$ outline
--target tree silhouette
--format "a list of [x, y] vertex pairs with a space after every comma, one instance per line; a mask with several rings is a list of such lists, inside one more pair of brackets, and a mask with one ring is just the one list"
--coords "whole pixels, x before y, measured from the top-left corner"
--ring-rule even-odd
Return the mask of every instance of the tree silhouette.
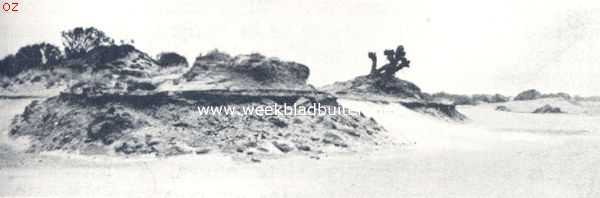
[[383, 52], [385, 56], [388, 61], [388, 63], [384, 65], [377, 69], [377, 58], [375, 52], [369, 52], [368, 55], [372, 62], [371, 69], [369, 76], [376, 77], [383, 77], [384, 79], [388, 79], [393, 77], [395, 73], [402, 69], [406, 67], [410, 67], [410, 61], [406, 57], [406, 53], [403, 46], [399, 45], [396, 50], [388, 49]]
[[65, 49], [65, 53], [68, 58], [77, 58], [81, 56], [95, 48], [101, 46], [107, 46], [116, 45], [113, 39], [109, 37], [103, 32], [93, 27], [84, 28], [78, 27], [71, 30], [62, 32], [63, 42]]

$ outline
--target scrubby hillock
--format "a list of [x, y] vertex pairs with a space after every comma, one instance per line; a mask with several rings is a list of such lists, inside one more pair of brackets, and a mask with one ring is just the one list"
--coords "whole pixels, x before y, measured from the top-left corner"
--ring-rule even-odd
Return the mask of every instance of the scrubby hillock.
[[564, 113], [560, 108], [552, 106], [547, 104], [534, 110], [532, 113]]
[[512, 110], [506, 106], [502, 105], [498, 106], [496, 106], [495, 110], [498, 111], [511, 112]]
[[321, 90], [335, 95], [338, 97], [347, 99], [391, 103], [398, 103], [412, 110], [434, 116], [440, 118], [461, 121], [467, 118], [457, 111], [454, 104], [434, 101], [428, 101], [424, 95], [416, 85], [408, 81], [402, 80], [394, 77], [389, 83], [372, 76], [361, 76], [352, 80], [343, 82], [339, 82], [319, 88]]
[[293, 62], [283, 61], [276, 58], [268, 58], [260, 54], [240, 55], [234, 56], [221, 52], [215, 50], [207, 54], [197, 57], [191, 69], [180, 78], [172, 83], [168, 83], [162, 86], [162, 90], [198, 90], [221, 89], [237, 90], [244, 89], [276, 89], [299, 90], [314, 90], [311, 86], [307, 85], [306, 81], [309, 75], [309, 69], [304, 65]]
[[321, 87], [320, 90], [335, 94], [341, 97], [346, 96], [353, 98], [378, 98], [376, 97], [385, 98], [390, 98], [418, 99], [423, 99], [420, 88], [411, 82], [399, 79], [395, 77], [387, 80], [376, 76], [360, 76], [348, 81], [336, 82], [333, 84]]
[[515, 101], [524, 100], [533, 100], [547, 98], [562, 98], [566, 100], [571, 100], [572, 98], [569, 94], [560, 92], [558, 93], [553, 93], [545, 94], [535, 89], [529, 89], [518, 94], [514, 99]]
[[0, 76], [11, 77], [16, 75], [23, 71], [34, 68], [40, 69], [57, 64], [64, 59], [63, 55], [58, 47], [48, 43], [38, 43], [36, 44], [28, 45], [20, 48], [14, 55], [9, 55], [0, 60]]
[[430, 101], [453, 104], [456, 105], [476, 105], [486, 103], [498, 103], [510, 101], [510, 97], [504, 96], [500, 94], [489, 95], [487, 94], [475, 94], [471, 95], [451, 94], [443, 92], [437, 92], [439, 93], [429, 94], [424, 93], [424, 98]]
[[516, 96], [515, 96], [514, 100], [531, 100], [538, 99], [542, 97], [542, 92], [541, 94], [538, 90], [532, 89], [528, 90], [527, 90], [520, 93]]
[[157, 63], [163, 67], [188, 67], [188, 62], [186, 58], [174, 52], [164, 52], [157, 55]]
[[[63, 32], [63, 36], [65, 44], [65, 53], [63, 54], [58, 47], [45, 43], [26, 46], [22, 48], [14, 55], [10, 55], [0, 61], [0, 95], [28, 95], [33, 93], [43, 95], [56, 95], [59, 91], [84, 82], [111, 84], [126, 84], [140, 82], [150, 82], [157, 84], [155, 77], [180, 72], [188, 66], [186, 64], [162, 65], [147, 54], [129, 44], [116, 44], [101, 31], [94, 28], [76, 28], [72, 30]], [[163, 63], [169, 63], [175, 53], [170, 53], [169, 58], [162, 58]], [[53, 90], [50, 94], [45, 94], [47, 89]]]
[[4, 92], [11, 92], [18, 93], [27, 91], [32, 92], [38, 92], [38, 90], [57, 88], [61, 90], [88, 83], [92, 84], [99, 83], [106, 85], [121, 85], [121, 87], [132, 87], [128, 84], [148, 83], [152, 81], [152, 77], [158, 76], [166, 73], [151, 57], [129, 45], [123, 45], [121, 46], [105, 46], [96, 48], [81, 57], [73, 59], [66, 59], [55, 65], [51, 65], [41, 69], [36, 68], [27, 70], [20, 73], [14, 77], [4, 79]]
[[77, 58], [64, 61], [63, 66], [69, 68], [81, 71], [101, 72], [106, 71], [113, 74], [122, 74], [135, 77], [142, 77], [146, 78], [160, 74], [159, 73], [161, 68], [155, 60], [147, 54], [137, 49], [131, 45], [115, 45], [111, 46], [101, 46], [96, 48]]

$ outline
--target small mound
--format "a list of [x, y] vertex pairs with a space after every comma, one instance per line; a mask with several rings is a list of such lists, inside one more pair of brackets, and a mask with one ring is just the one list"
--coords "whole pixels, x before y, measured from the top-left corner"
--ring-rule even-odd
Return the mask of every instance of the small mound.
[[420, 88], [411, 82], [399, 79], [394, 77], [389, 79], [383, 78], [383, 77], [367, 75], [368, 76], [360, 76], [348, 81], [340, 82], [336, 82], [333, 84], [322, 87], [319, 89], [327, 92], [332, 93], [341, 97], [343, 96], [369, 98], [378, 97], [399, 98], [422, 99], [422, 96]]
[[157, 61], [160, 66], [165, 67], [188, 67], [188, 62], [186, 58], [174, 52], [164, 52], [157, 55]]
[[520, 93], [514, 98], [515, 101], [522, 100], [532, 100], [540, 98], [542, 95], [542, 93], [537, 90], [533, 89], [529, 89], [531, 90], [527, 90]]
[[532, 113], [564, 113], [560, 108], [551, 106], [547, 104], [543, 106], [534, 110]]
[[360, 76], [348, 81], [334, 83], [320, 88], [320, 90], [331, 93], [340, 98], [356, 100], [367, 101], [390, 103], [398, 103], [412, 110], [446, 120], [450, 120], [461, 121], [467, 118], [455, 109], [455, 105], [451, 104], [446, 104], [438, 102], [427, 101], [423, 94], [418, 86], [411, 82], [399, 79], [395, 77], [389, 78], [373, 75], [366, 76]]
[[59, 88], [56, 90], [62, 90], [86, 82], [92, 82], [115, 83], [112, 81], [121, 81], [123, 85], [133, 81], [147, 81], [152, 77], [164, 74], [166, 70], [162, 68], [150, 57], [145, 53], [138, 50], [130, 45], [114, 45], [112, 46], [99, 46], [77, 58], [64, 60], [54, 65], [26, 70], [11, 78], [2, 78], [1, 80], [3, 93], [16, 93], [26, 91], [38, 93], [46, 89]]
[[547, 98], [562, 98], [566, 100], [571, 100], [572, 98], [569, 94], [560, 92], [558, 93], [542, 93], [539, 91], [535, 89], [532, 89], [521, 92], [514, 98], [515, 101], [532, 100]]
[[498, 111], [511, 112], [511, 110], [507, 107], [503, 105], [499, 105], [501, 106], [497, 106], [495, 110]]
[[471, 95], [451, 94], [443, 92], [440, 92], [432, 94], [423, 94], [428, 101], [431, 101], [443, 103], [447, 103], [457, 105], [475, 105], [489, 103], [497, 103], [506, 102], [510, 100], [510, 98], [506, 96], [499, 94], [492, 94], [494, 95], [486, 94], [475, 94]]
[[220, 52], [215, 50], [205, 55], [197, 57], [191, 69], [178, 80], [170, 84], [162, 86], [163, 90], [199, 90], [222, 89], [236, 90], [269, 89], [304, 90], [314, 90], [311, 86], [307, 85], [306, 81], [309, 75], [309, 69], [304, 65], [293, 62], [282, 61], [276, 58], [268, 58], [260, 54], [240, 55], [233, 57], [228, 54]]
[[544, 106], [548, 105], [552, 107], [560, 108], [562, 113], [575, 114], [593, 114], [594, 108], [592, 108], [575, 101], [567, 100], [561, 97], [556, 97], [552, 98], [544, 98], [532, 100], [528, 100], [512, 101], [501, 104], [507, 107], [511, 112], [526, 113], [531, 113]]

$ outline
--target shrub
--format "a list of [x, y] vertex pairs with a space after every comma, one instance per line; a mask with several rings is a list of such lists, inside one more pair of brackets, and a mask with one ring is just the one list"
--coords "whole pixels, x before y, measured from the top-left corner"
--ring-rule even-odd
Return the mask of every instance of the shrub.
[[45, 66], [56, 65], [64, 58], [59, 48], [53, 45], [46, 43], [40, 43], [38, 44], [28, 45], [19, 49], [15, 55], [10, 55], [1, 60], [0, 61], [0, 73], [7, 76], [14, 76], [23, 71], [34, 68], [45, 68]]
[[20, 71], [18, 67], [16, 66], [15, 61], [16, 63], [15, 56], [13, 55], [9, 55], [4, 58], [5, 59], [0, 60], [0, 74], [6, 76], [13, 76], [19, 73]]
[[87, 63], [100, 65], [108, 63], [124, 57], [133, 52], [136, 51], [135, 47], [131, 45], [115, 45], [111, 46], [99, 46], [86, 53], [84, 57]]
[[63, 42], [65, 49], [65, 53], [68, 58], [77, 58], [92, 50], [97, 47], [102, 46], [108, 46], [115, 45], [114, 40], [106, 35], [105, 33], [93, 27], [84, 28], [78, 27], [71, 30], [65, 31], [62, 32]]
[[62, 54], [59, 48], [53, 45], [46, 43], [41, 43], [39, 44], [29, 45], [19, 49], [15, 56], [16, 60], [16, 64], [17, 64], [21, 67], [25, 67], [26, 69], [41, 66], [54, 65], [60, 62], [62, 58]]
[[157, 57], [158, 64], [164, 67], [166, 67], [177, 66], [182, 65], [186, 67], [188, 66], [188, 62], [187, 62], [186, 58], [174, 52], [165, 52], [158, 54]]
[[514, 98], [515, 101], [522, 100], [534, 100], [539, 98], [543, 96], [542, 95], [539, 91], [534, 89], [529, 89], [531, 90], [527, 90], [520, 93]]

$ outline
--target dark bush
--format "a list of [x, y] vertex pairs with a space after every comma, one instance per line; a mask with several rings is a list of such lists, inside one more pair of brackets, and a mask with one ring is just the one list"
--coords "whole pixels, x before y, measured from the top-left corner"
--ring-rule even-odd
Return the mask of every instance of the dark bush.
[[15, 56], [16, 60], [16, 64], [17, 64], [21, 67], [30, 68], [37, 67], [41, 66], [54, 65], [60, 62], [62, 58], [62, 54], [59, 48], [53, 45], [46, 43], [41, 43], [39, 44], [29, 45], [19, 49]]
[[1, 60], [0, 61], [0, 74], [8, 76], [14, 76], [23, 71], [34, 68], [39, 68], [43, 69], [47, 66], [56, 65], [62, 60], [63, 56], [59, 48], [53, 45], [46, 43], [40, 43], [38, 44], [28, 45], [19, 49], [15, 55], [10, 55]]
[[507, 107], [503, 105], [499, 105], [501, 106], [497, 106], [495, 110], [497, 111], [501, 111], [510, 112], [511, 110]]
[[158, 64], [164, 67], [178, 66], [182, 65], [186, 67], [188, 66], [188, 62], [187, 62], [186, 58], [174, 52], [164, 52], [159, 54], [158, 53], [157, 58]]
[[541, 94], [538, 90], [532, 89], [528, 90], [527, 90], [520, 93], [514, 98], [515, 101], [522, 100], [533, 100], [538, 99], [542, 97], [542, 92]]
[[19, 67], [17, 67], [15, 57], [14, 55], [9, 55], [4, 58], [5, 59], [0, 60], [0, 74], [6, 76], [13, 76], [17, 74], [21, 71]]
[[543, 106], [534, 110], [532, 113], [565, 113], [558, 107], [554, 107], [550, 105], [547, 104]]
[[509, 101], [510, 98], [502, 95], [500, 94], [491, 95], [481, 94], [476, 94], [471, 96], [474, 103], [496, 103], [505, 102]]
[[498, 103], [505, 102], [509, 101], [509, 97], [498, 94], [491, 95], [483, 94], [465, 95], [455, 94], [451, 94], [443, 92], [439, 92], [431, 95], [425, 95], [426, 99], [431, 100], [442, 99], [449, 100], [452, 104], [459, 105], [475, 105], [483, 103]]
[[88, 64], [96, 64], [94, 65], [106, 64], [121, 58], [125, 57], [132, 52], [136, 51], [135, 47], [128, 45], [121, 45], [117, 46], [113, 45], [111, 46], [101, 46], [94, 48], [84, 55], [85, 59]]
[[65, 31], [62, 32], [63, 44], [65, 48], [65, 53], [68, 58], [77, 58], [82, 56], [86, 53], [98, 47], [103, 46], [110, 46], [115, 45], [114, 40], [108, 36], [103, 32], [93, 27], [84, 28], [78, 27], [71, 30]]
[[128, 84], [127, 90], [129, 91], [142, 90], [146, 91], [155, 90], [157, 87], [154, 85], [148, 82], [138, 82], [130, 81]]

